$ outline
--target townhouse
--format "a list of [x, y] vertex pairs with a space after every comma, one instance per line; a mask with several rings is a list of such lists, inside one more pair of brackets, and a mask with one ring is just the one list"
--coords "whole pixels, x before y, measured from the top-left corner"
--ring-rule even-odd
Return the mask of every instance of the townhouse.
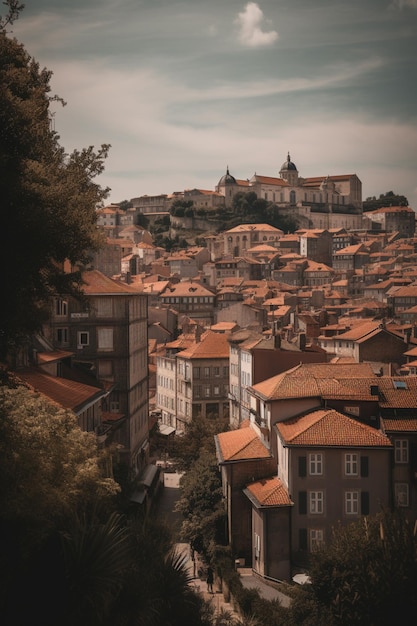
[[184, 432], [187, 423], [197, 417], [229, 417], [229, 345], [226, 333], [206, 330], [195, 324], [193, 329], [189, 325], [176, 341], [168, 343], [160, 350], [157, 359], [157, 377], [156, 406], [161, 412], [161, 422], [176, 429], [177, 433]]
[[248, 389], [250, 400], [250, 417], [237, 429], [216, 435], [216, 448], [227, 509], [229, 543], [236, 558], [241, 558], [261, 576], [276, 580], [290, 580], [297, 568], [308, 567], [309, 556], [316, 548], [330, 539], [335, 524], [347, 524], [363, 516], [377, 514], [383, 507], [400, 506], [414, 523], [417, 513], [416, 449], [417, 425], [416, 416], [417, 378], [376, 376], [369, 364], [336, 365], [327, 364], [303, 364], [255, 384]]
[[162, 292], [158, 295], [158, 300], [161, 305], [168, 306], [176, 310], [180, 315], [183, 314], [189, 315], [203, 325], [211, 325], [214, 321], [214, 313], [216, 301], [215, 293], [204, 286], [200, 282], [193, 280], [184, 280], [176, 283], [170, 282]]

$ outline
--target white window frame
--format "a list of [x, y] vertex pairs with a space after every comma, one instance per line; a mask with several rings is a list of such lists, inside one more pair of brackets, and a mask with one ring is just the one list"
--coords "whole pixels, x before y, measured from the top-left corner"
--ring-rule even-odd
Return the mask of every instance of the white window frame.
[[323, 546], [324, 542], [324, 534], [323, 529], [310, 529], [309, 533], [310, 551], [312, 552], [317, 549], [319, 549]]
[[100, 351], [112, 351], [114, 348], [114, 328], [97, 328], [97, 349]]
[[57, 317], [63, 317], [68, 315], [68, 301], [60, 298], [57, 298], [55, 304], [55, 312]]
[[345, 491], [345, 511], [346, 515], [359, 515], [359, 491]]
[[408, 483], [395, 483], [394, 487], [395, 497], [395, 502], [398, 507], [409, 507], [409, 487]]
[[401, 464], [405, 464], [409, 462], [409, 443], [407, 439], [395, 439], [394, 443], [395, 455], [395, 463]]
[[323, 491], [309, 491], [309, 513], [314, 515], [319, 514], [323, 514], [324, 510], [324, 495]]
[[82, 348], [90, 345], [89, 338], [89, 331], [78, 331], [77, 334], [77, 346], [78, 348]]
[[309, 475], [323, 475], [323, 453], [309, 453]]
[[345, 476], [358, 476], [359, 472], [359, 455], [356, 453], [345, 453]]
[[255, 532], [254, 535], [254, 541], [255, 555], [255, 559], [259, 559], [260, 557], [261, 543], [261, 539], [259, 534]]

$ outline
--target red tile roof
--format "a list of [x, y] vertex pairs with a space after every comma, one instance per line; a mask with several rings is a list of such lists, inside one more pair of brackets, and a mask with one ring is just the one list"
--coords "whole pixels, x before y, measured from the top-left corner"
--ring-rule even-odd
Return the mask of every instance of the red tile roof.
[[52, 376], [34, 368], [25, 368], [16, 372], [16, 376], [24, 383], [28, 385], [33, 391], [38, 392], [55, 402], [64, 408], [72, 410], [75, 412], [79, 411], [85, 403], [96, 400], [105, 395], [105, 391], [101, 389], [72, 380]]
[[258, 508], [263, 507], [268, 507], [289, 506], [293, 504], [286, 489], [279, 478], [275, 477], [260, 480], [248, 485], [244, 492], [255, 504]]
[[224, 333], [218, 333], [214, 331], [208, 330], [201, 335], [200, 341], [194, 341], [184, 350], [178, 353], [176, 356], [193, 359], [208, 359], [219, 358], [228, 359], [230, 354], [230, 345], [228, 339], [228, 335]]
[[106, 276], [97, 270], [90, 270], [92, 271], [87, 271], [82, 274], [82, 278], [85, 284], [82, 285], [83, 292], [88, 295], [116, 295], [120, 294], [124, 295], [133, 294], [137, 294], [137, 290], [124, 283], [117, 282]]
[[277, 423], [276, 428], [281, 438], [286, 445], [297, 446], [379, 447], [391, 447], [392, 445], [388, 437], [382, 433], [367, 425], [359, 422], [342, 414], [335, 410], [320, 409], [301, 416]]
[[[277, 400], [289, 398], [320, 397], [325, 389], [332, 385], [340, 388], [340, 381], [344, 379], [369, 378], [374, 376], [371, 365], [367, 363], [341, 364], [332, 364], [328, 363], [316, 364], [311, 364], [301, 363], [293, 368], [257, 384], [252, 387], [255, 393], [268, 400]], [[319, 380], [329, 379], [327, 385], [323, 382], [319, 385]]]
[[401, 419], [393, 418], [395, 419], [388, 418], [384, 418], [382, 421], [383, 427], [385, 432], [398, 433], [417, 433], [417, 419]]
[[266, 447], [260, 440], [254, 430], [250, 427], [246, 427], [235, 430], [221, 433], [216, 435], [217, 448], [220, 461], [222, 463], [245, 460], [266, 459], [271, 457], [270, 451]]

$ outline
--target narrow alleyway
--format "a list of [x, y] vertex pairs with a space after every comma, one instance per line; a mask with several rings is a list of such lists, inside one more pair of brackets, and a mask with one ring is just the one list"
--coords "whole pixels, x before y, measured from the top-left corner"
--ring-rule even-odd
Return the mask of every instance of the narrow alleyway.
[[[184, 555], [184, 560], [190, 571], [192, 579], [190, 584], [198, 591], [203, 594], [204, 598], [213, 604], [216, 614], [226, 610], [236, 618], [240, 618], [238, 614], [230, 603], [227, 602], [215, 582], [213, 586], [214, 593], [210, 594], [207, 589], [207, 584], [203, 573], [200, 577], [198, 572], [205, 569], [197, 554], [194, 561], [192, 561], [189, 544], [180, 542], [179, 532], [182, 519], [180, 514], [175, 512], [174, 508], [180, 494], [179, 485], [181, 474], [174, 472], [168, 472], [163, 475], [163, 486], [157, 508], [157, 515], [166, 521], [173, 530], [173, 535], [180, 553]], [[251, 568], [239, 568], [243, 586], [249, 589], [257, 589], [261, 596], [268, 600], [279, 600], [282, 606], [288, 607], [291, 601], [289, 597], [254, 575]]]

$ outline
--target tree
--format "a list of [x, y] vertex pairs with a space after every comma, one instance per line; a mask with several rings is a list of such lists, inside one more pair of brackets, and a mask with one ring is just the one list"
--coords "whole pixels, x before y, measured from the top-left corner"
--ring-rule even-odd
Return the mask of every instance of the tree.
[[215, 455], [211, 451], [203, 450], [198, 458], [184, 475], [181, 481], [181, 498], [177, 503], [176, 508], [182, 515], [184, 519], [181, 530], [181, 535], [185, 541], [189, 542], [200, 552], [207, 554], [212, 545], [225, 543], [225, 532], [226, 514], [223, 499], [222, 486]]
[[39, 328], [47, 315], [51, 298], [58, 293], [80, 294], [80, 274], [76, 271], [62, 271], [66, 260], [73, 269], [88, 262], [90, 252], [103, 243], [96, 224], [96, 208], [109, 192], [94, 182], [94, 178], [102, 173], [109, 146], [104, 144], [96, 152], [92, 146], [67, 154], [59, 142], [59, 136], [51, 127], [51, 104], [58, 101], [64, 104], [58, 97], [50, 95], [51, 72], [40, 68], [38, 64], [17, 41], [6, 34], [4, 24], [16, 19], [20, 4], [9, 1], [9, 16], [0, 21], [3, 29], [0, 33], [0, 194], [3, 213], [3, 225], [0, 235], [0, 263], [9, 270], [2, 273], [1, 292], [7, 295], [7, 305], [0, 308], [0, 350], [3, 357], [11, 345], [21, 337]]
[[363, 203], [363, 208], [364, 212], [376, 210], [383, 207], [396, 206], [408, 206], [408, 201], [406, 197], [402, 195], [396, 194], [392, 191], [389, 191], [384, 194], [380, 194], [379, 198], [378, 200], [375, 196], [366, 198], [366, 199]]
[[313, 554], [310, 576], [312, 582], [311, 591], [319, 606], [324, 606], [332, 615], [334, 624], [354, 626], [367, 626], [372, 623], [381, 626], [391, 626], [401, 614], [401, 624], [414, 624], [417, 607], [415, 592], [415, 582], [417, 578], [417, 540], [414, 534], [414, 529], [397, 509], [393, 512], [385, 511], [373, 518], [364, 518], [357, 522], [336, 529], [330, 545]]
[[[2, 567], [0, 575], [0, 610], [7, 624], [36, 622], [33, 616], [38, 612], [40, 623], [65, 623], [63, 619], [56, 619], [56, 610], [68, 603], [75, 560], [66, 562], [63, 536], [67, 537], [67, 548], [70, 544], [69, 537], [73, 537], [72, 546], [83, 525], [99, 538], [98, 530], [111, 509], [115, 494], [119, 491], [118, 485], [104, 472], [97, 449], [95, 436], [80, 430], [75, 415], [21, 386], [14, 389], [3, 385], [0, 389], [0, 497], [2, 504], [0, 512], [0, 547]], [[91, 548], [91, 538], [78, 544]], [[103, 549], [95, 551], [103, 564]], [[104, 587], [102, 578], [98, 587]], [[91, 569], [96, 565], [91, 560]], [[46, 617], [49, 610], [51, 620]]]

